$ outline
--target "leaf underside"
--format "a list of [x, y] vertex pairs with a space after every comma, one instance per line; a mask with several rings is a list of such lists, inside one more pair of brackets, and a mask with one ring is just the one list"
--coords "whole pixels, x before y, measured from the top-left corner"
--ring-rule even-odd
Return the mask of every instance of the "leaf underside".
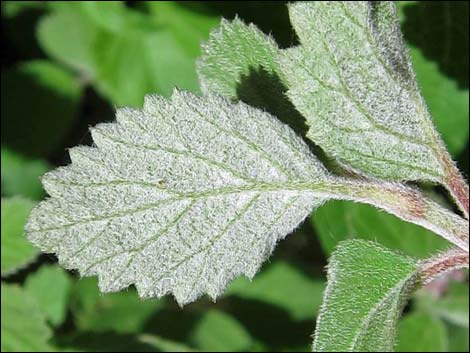
[[422, 180], [442, 182], [445, 174], [441, 156], [443, 147], [430, 119], [427, 109], [420, 94], [400, 30], [393, 2], [336, 2], [298, 2], [290, 6], [290, 17], [301, 43], [299, 46], [283, 50], [280, 55], [281, 68], [289, 89], [287, 94], [301, 114], [305, 117], [310, 128], [307, 136], [346, 166], [357, 171], [391, 180]]
[[330, 259], [328, 267], [328, 282], [317, 323], [314, 340], [313, 351], [393, 351], [396, 338], [396, 324], [408, 293], [414, 284], [414, 275], [417, 269], [416, 261], [396, 253], [378, 244], [362, 240], [353, 240], [340, 243]]
[[292, 130], [270, 115], [242, 103], [234, 104], [223, 98], [211, 94], [201, 98], [189, 93], [174, 91], [171, 101], [155, 96], [147, 96], [143, 110], [123, 109], [117, 111], [117, 123], [101, 124], [91, 130], [96, 147], [77, 147], [70, 150], [72, 164], [46, 174], [42, 181], [50, 197], [34, 209], [26, 228], [28, 239], [44, 251], [58, 254], [60, 264], [69, 269], [78, 269], [83, 276], [97, 275], [102, 292], [118, 291], [134, 283], [141, 297], [160, 297], [171, 292], [180, 304], [191, 302], [205, 292], [214, 299], [221, 293], [229, 281], [242, 274], [252, 277], [277, 243], [295, 228], [323, 199], [308, 191], [292, 188], [296, 182], [322, 180], [331, 177]]

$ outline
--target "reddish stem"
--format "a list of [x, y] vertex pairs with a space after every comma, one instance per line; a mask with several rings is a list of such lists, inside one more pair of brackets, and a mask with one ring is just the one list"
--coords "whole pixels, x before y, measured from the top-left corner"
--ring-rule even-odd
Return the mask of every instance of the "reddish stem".
[[447, 174], [446, 181], [446, 187], [463, 213], [466, 219], [469, 219], [469, 187], [467, 183], [458, 169], [450, 157], [445, 159], [446, 173]]
[[469, 264], [469, 254], [467, 251], [460, 249], [452, 249], [448, 251], [430, 259], [423, 262], [420, 269], [419, 274], [420, 281], [423, 285], [427, 284], [437, 278], [446, 273], [457, 269], [468, 268]]

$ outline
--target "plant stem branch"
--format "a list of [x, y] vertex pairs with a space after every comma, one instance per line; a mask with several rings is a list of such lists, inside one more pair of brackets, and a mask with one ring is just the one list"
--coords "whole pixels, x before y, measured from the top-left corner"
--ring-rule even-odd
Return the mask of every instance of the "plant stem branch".
[[469, 219], [469, 187], [467, 183], [448, 153], [446, 153], [442, 158], [446, 172], [445, 185], [444, 185], [456, 203], [463, 213], [466, 219]]
[[425, 285], [444, 274], [457, 269], [468, 268], [469, 266], [469, 252], [461, 249], [452, 249], [422, 262], [420, 268], [418, 275], [419, 280], [422, 285]]
[[456, 203], [462, 211], [466, 218], [469, 219], [469, 187], [468, 185], [457, 168], [453, 164], [453, 172], [448, 179], [446, 187], [454, 199]]
[[456, 245], [460, 248], [468, 252], [469, 246], [469, 225], [467, 220], [444, 208], [435, 202], [425, 197], [422, 193], [417, 190], [402, 184], [392, 183], [359, 182], [346, 179], [340, 179], [340, 182], [329, 190], [338, 190], [338, 193], [328, 194], [332, 198], [360, 202], [370, 204], [396, 216], [404, 220], [421, 226], [434, 232]]

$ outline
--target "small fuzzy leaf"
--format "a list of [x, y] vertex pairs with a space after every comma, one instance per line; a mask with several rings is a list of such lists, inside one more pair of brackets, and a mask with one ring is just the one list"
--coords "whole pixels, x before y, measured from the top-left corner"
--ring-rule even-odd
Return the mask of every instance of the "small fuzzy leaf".
[[46, 190], [52, 197], [34, 209], [26, 227], [29, 240], [46, 252], [56, 253], [62, 265], [70, 269], [78, 269], [83, 276], [98, 275], [102, 292], [116, 291], [135, 283], [141, 297], [159, 297], [172, 292], [180, 304], [191, 302], [205, 292], [215, 299], [233, 278], [243, 274], [252, 277], [277, 243], [296, 227], [314, 208], [324, 202], [326, 196], [317, 196], [312, 189], [298, 188], [296, 184], [309, 181], [319, 185], [332, 178], [295, 133], [271, 115], [241, 103], [231, 104], [224, 98], [212, 95], [201, 98], [189, 93], [175, 91], [170, 102], [157, 96], [147, 96], [143, 110], [124, 109], [117, 111], [117, 123], [99, 125], [91, 130], [97, 148], [77, 147], [70, 151], [72, 164], [49, 173], [42, 179]]
[[234, 99], [238, 98], [238, 94], [243, 78], [249, 75], [251, 71], [263, 70], [271, 75], [277, 75], [280, 70], [277, 62], [278, 48], [273, 38], [267, 36], [252, 24], [248, 25], [237, 18], [230, 22], [224, 19], [222, 21], [219, 28], [213, 31], [210, 36], [208, 42], [202, 45], [202, 55], [198, 62], [198, 72], [203, 92], [216, 92], [230, 98]]
[[392, 351], [395, 343], [397, 322], [408, 293], [414, 284], [414, 275], [418, 267], [415, 261], [374, 243], [361, 240], [352, 240], [341, 243], [331, 257], [328, 267], [328, 283], [324, 296], [323, 302], [317, 322], [314, 341], [314, 351]]
[[4, 276], [11, 274], [31, 263], [37, 256], [39, 251], [30, 244], [24, 236], [24, 227], [28, 216], [35, 203], [27, 199], [17, 197], [12, 198], [2, 198], [1, 203], [1, 275]]
[[202, 54], [198, 61], [197, 69], [201, 86], [204, 92], [214, 92], [235, 100], [240, 100], [252, 106], [260, 108], [269, 112], [292, 127], [295, 131], [304, 135], [307, 129], [303, 118], [285, 95], [287, 89], [284, 85], [278, 60], [279, 49], [273, 38], [266, 35], [253, 24], [248, 25], [237, 18], [230, 22], [223, 19], [219, 28], [212, 32], [208, 41], [202, 45]]
[[445, 183], [447, 177], [449, 158], [433, 125], [417, 84], [402, 38], [393, 2], [336, 2], [298, 2], [290, 6], [290, 17], [302, 45], [288, 49], [281, 53], [281, 67], [288, 82], [288, 96], [307, 121], [310, 127], [307, 136], [334, 157], [353, 169], [382, 178], [394, 180], [422, 180]]

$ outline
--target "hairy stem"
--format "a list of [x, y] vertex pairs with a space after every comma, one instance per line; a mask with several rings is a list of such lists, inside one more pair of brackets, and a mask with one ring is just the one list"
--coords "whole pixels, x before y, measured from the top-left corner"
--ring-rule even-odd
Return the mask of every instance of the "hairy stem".
[[453, 161], [449, 157], [446, 162], [446, 187], [456, 203], [462, 211], [466, 218], [469, 219], [469, 187], [467, 183]]
[[468, 221], [444, 208], [435, 202], [427, 198], [417, 190], [400, 184], [390, 183], [382, 183], [350, 181], [346, 179], [340, 179], [341, 181], [329, 190], [338, 190], [338, 194], [334, 193], [327, 193], [332, 198], [355, 201], [370, 204], [396, 216], [404, 220], [421, 226], [434, 232], [466, 251], [469, 249], [469, 226]]
[[468, 268], [469, 266], [469, 252], [461, 249], [451, 249], [432, 258], [422, 262], [419, 270], [418, 275], [419, 282], [423, 285], [425, 285], [444, 274], [457, 269]]
[[327, 199], [348, 200], [372, 205], [404, 220], [421, 226], [434, 232], [467, 252], [469, 248], [469, 224], [467, 220], [441, 206], [437, 203], [427, 198], [416, 189], [397, 183], [378, 182], [365, 180], [361, 181], [345, 178], [336, 177], [326, 181], [314, 182], [293, 182], [277, 184], [258, 184], [235, 187], [223, 188], [193, 193], [194, 192], [179, 194], [177, 196], [183, 199], [242, 192], [247, 191], [277, 191], [281, 190], [306, 191]]

